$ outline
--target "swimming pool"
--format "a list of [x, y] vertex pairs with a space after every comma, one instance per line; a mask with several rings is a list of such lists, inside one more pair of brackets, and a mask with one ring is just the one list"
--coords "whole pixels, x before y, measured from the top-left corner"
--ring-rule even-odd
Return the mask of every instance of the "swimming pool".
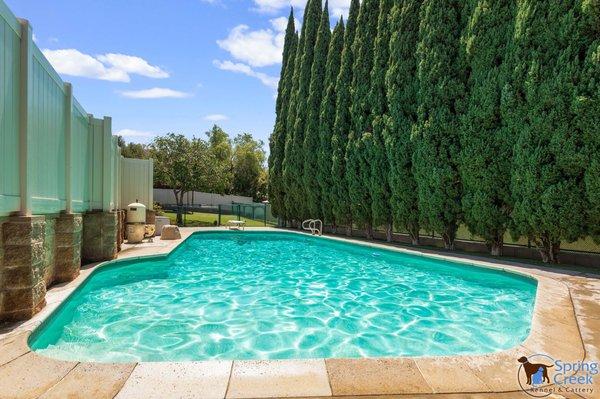
[[324, 238], [281, 232], [202, 232], [191, 236], [167, 257], [114, 262], [97, 269], [31, 336], [29, 344], [33, 350], [51, 357], [69, 360], [118, 362], [135, 361], [186, 361], [216, 359], [283, 359], [423, 356], [489, 353], [510, 348], [522, 342], [529, 334], [537, 284], [534, 279], [511, 273]]

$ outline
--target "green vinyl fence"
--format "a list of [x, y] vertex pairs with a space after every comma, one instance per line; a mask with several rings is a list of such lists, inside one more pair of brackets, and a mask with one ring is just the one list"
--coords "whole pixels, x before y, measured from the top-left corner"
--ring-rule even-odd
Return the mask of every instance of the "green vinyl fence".
[[[98, 119], [88, 114], [73, 96], [72, 86], [61, 79], [32, 39], [32, 29], [27, 21], [17, 19], [2, 0], [0, 0], [0, 87], [0, 217], [12, 214], [28, 215], [97, 210], [109, 211], [121, 207], [121, 188], [122, 159], [116, 137], [112, 136], [111, 118]], [[143, 179], [150, 187], [142, 191], [147, 194], [152, 189], [151, 180]], [[145, 161], [147, 170], [152, 171], [152, 161]], [[152, 206], [151, 194], [147, 205]]]

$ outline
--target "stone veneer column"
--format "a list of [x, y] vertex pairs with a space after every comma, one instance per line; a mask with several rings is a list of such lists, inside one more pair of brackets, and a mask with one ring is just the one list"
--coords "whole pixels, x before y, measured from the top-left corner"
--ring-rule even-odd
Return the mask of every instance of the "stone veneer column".
[[61, 214], [55, 221], [55, 232], [54, 243], [55, 249], [54, 261], [53, 282], [56, 283], [72, 281], [79, 275], [81, 264], [81, 254], [82, 232], [83, 219], [81, 214]]
[[45, 303], [46, 283], [44, 277], [45, 259], [44, 254], [45, 216], [32, 216], [30, 217], [9, 217], [2, 227], [2, 235], [3, 257], [0, 270], [0, 321], [7, 320], [21, 320], [28, 319], [44, 307]]
[[83, 215], [83, 231], [82, 252], [81, 256], [84, 261], [91, 262], [96, 262], [115, 259], [117, 254], [118, 217], [116, 212], [91, 212]]

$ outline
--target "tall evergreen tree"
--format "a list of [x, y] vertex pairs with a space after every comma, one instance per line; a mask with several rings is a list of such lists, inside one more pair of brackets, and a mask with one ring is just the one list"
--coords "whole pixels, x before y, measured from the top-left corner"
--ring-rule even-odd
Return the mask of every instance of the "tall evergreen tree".
[[520, 133], [515, 145], [512, 181], [512, 190], [514, 195], [513, 232], [521, 236], [527, 236], [538, 248], [545, 262], [556, 262], [562, 240], [573, 241], [584, 235], [586, 223], [586, 207], [583, 177], [586, 161], [583, 151], [582, 134], [576, 123], [573, 106], [576, 92], [576, 86], [581, 76], [581, 55], [586, 53], [582, 47], [580, 7], [577, 1], [550, 0], [546, 1], [522, 0], [518, 5], [515, 33], [519, 59], [516, 76], [519, 80], [513, 82], [516, 113], [512, 122]]
[[319, 150], [317, 153], [318, 166], [317, 177], [320, 187], [321, 197], [321, 212], [326, 222], [331, 223], [334, 229], [336, 228], [336, 219], [333, 211], [335, 199], [333, 193], [334, 182], [331, 174], [333, 164], [332, 155], [333, 151], [332, 144], [332, 140], [336, 111], [336, 102], [337, 98], [336, 85], [338, 74], [339, 74], [344, 43], [345, 25], [342, 17], [335, 28], [332, 35], [328, 52], [324, 85], [325, 89], [320, 106], [319, 123], [319, 133], [320, 139]]
[[387, 241], [391, 241], [393, 218], [390, 204], [391, 190], [390, 192], [388, 162], [385, 145], [384, 132], [387, 124], [386, 117], [388, 110], [387, 96], [386, 73], [388, 69], [390, 37], [392, 33], [389, 23], [391, 10], [395, 0], [380, 0], [378, 25], [374, 51], [374, 61], [371, 73], [371, 84], [369, 96], [372, 116], [372, 137], [371, 150], [369, 155], [371, 168], [370, 173], [371, 210], [374, 226], [385, 226]]
[[511, 0], [475, 0], [475, 6], [469, 18], [463, 39], [467, 68], [471, 71], [467, 85], [468, 98], [466, 102], [465, 114], [462, 120], [461, 137], [460, 172], [463, 189], [462, 204], [465, 222], [470, 232], [483, 238], [491, 249], [492, 255], [501, 255], [504, 235], [508, 227], [512, 206], [510, 180], [504, 177], [511, 168], [513, 138], [508, 128], [503, 124], [501, 112], [501, 95], [508, 78], [509, 66], [506, 60], [507, 47], [514, 28], [514, 16], [515, 2]]
[[325, 87], [325, 78], [327, 59], [331, 35], [328, 5], [328, 1], [326, 0], [322, 14], [314, 52], [314, 58], [312, 66], [309, 96], [307, 106], [307, 113], [308, 117], [304, 137], [303, 156], [304, 154], [303, 177], [304, 188], [305, 192], [304, 199], [308, 213], [306, 215], [312, 218], [323, 219], [321, 204], [321, 188], [317, 179], [318, 169], [318, 156], [320, 149], [320, 136], [319, 125], [320, 107]]
[[419, 87], [417, 76], [417, 61], [415, 51], [419, 38], [419, 17], [422, 0], [403, 0], [395, 3], [390, 15], [390, 59], [386, 78], [388, 109], [388, 117], [384, 134], [389, 166], [390, 203], [394, 224], [399, 230], [408, 232], [414, 245], [419, 244], [419, 234], [420, 230], [417, 185], [413, 172], [413, 144], [411, 140], [411, 132], [417, 120], [417, 99]]
[[463, 70], [460, 65], [459, 48], [462, 20], [462, 2], [457, 0], [440, 1], [436, 0], [425, 0], [421, 8], [420, 39], [417, 50], [418, 62], [419, 96], [418, 122], [415, 131], [414, 169], [417, 182], [421, 221], [424, 227], [441, 233], [446, 249], [453, 249], [457, 230], [461, 219], [461, 185], [458, 171], [460, 102], [464, 94]]
[[367, 238], [372, 238], [373, 222], [371, 206], [371, 171], [370, 154], [373, 145], [372, 132], [372, 112], [369, 95], [371, 87], [371, 73], [373, 65], [374, 51], [374, 43], [376, 38], [379, 12], [379, 0], [364, 0], [359, 13], [356, 34], [353, 45], [353, 52], [355, 57], [353, 67], [351, 117], [352, 121], [350, 135], [348, 139], [346, 173], [348, 180], [348, 188], [351, 205], [352, 216], [355, 223], [364, 226]]
[[587, 197], [589, 201], [588, 223], [590, 233], [596, 241], [600, 243], [600, 0], [583, 0], [583, 13], [584, 19], [583, 24], [584, 34], [589, 43], [579, 90], [579, 95], [577, 103], [578, 119], [583, 132], [587, 153], [590, 157], [585, 180]]
[[283, 166], [285, 146], [287, 132], [286, 127], [289, 104], [296, 51], [298, 39], [295, 29], [295, 22], [292, 8], [289, 17], [284, 42], [281, 73], [278, 88], [278, 93], [276, 105], [276, 118], [274, 130], [270, 138], [270, 153], [268, 162], [269, 168], [269, 200], [272, 206], [272, 211], [275, 216], [281, 217], [285, 217], [285, 205], [284, 201], [285, 189], [283, 182]]
[[286, 211], [290, 218], [298, 222], [307, 216], [306, 204], [304, 200], [303, 169], [304, 156], [303, 155], [304, 129], [307, 117], [307, 102], [309, 94], [311, 73], [315, 47], [321, 15], [321, 0], [309, 0], [306, 5], [296, 58], [296, 62], [293, 80], [293, 86], [287, 125], [288, 133], [285, 152], [285, 159], [284, 178], [286, 190]]
[[336, 112], [332, 140], [332, 209], [336, 222], [347, 226], [347, 235], [351, 234], [352, 224], [352, 216], [348, 191], [348, 178], [346, 174], [346, 153], [348, 138], [352, 123], [351, 119], [350, 108], [352, 102], [351, 87], [353, 76], [354, 53], [352, 47], [356, 33], [358, 15], [360, 10], [359, 0], [352, 0], [351, 2], [348, 21], [344, 37], [344, 46], [339, 74], [336, 83]]

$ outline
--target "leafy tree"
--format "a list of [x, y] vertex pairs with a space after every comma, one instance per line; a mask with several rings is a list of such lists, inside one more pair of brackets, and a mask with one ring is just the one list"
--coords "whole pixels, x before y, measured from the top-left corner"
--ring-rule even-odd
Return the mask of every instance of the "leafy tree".
[[307, 119], [307, 100], [309, 95], [311, 72], [314, 55], [314, 49], [320, 24], [321, 8], [321, 0], [309, 0], [306, 6], [298, 50], [293, 80], [294, 84], [288, 119], [288, 132], [293, 132], [286, 138], [284, 175], [286, 191], [285, 201], [287, 215], [298, 222], [308, 215], [304, 198], [303, 173], [304, 153], [303, 155], [304, 132]]
[[461, 217], [461, 186], [458, 170], [460, 101], [464, 94], [463, 71], [459, 62], [459, 45], [461, 32], [462, 2], [455, 0], [444, 1], [434, 0], [424, 0], [420, 11], [421, 19], [417, 52], [419, 95], [418, 121], [414, 133], [416, 139], [413, 160], [418, 192], [421, 222], [424, 227], [441, 233], [446, 249], [454, 249], [454, 241]]
[[580, 83], [579, 94], [577, 101], [577, 117], [584, 136], [587, 153], [590, 157], [590, 162], [586, 172], [585, 180], [587, 197], [589, 201], [588, 223], [590, 232], [596, 241], [600, 243], [600, 2], [596, 0], [583, 1], [583, 28], [584, 36], [589, 42], [583, 70], [583, 76]]
[[264, 164], [266, 160], [266, 155], [263, 147], [264, 143], [259, 140], [255, 140], [249, 133], [243, 133], [234, 138], [233, 163], [234, 176], [233, 183], [233, 192], [238, 195], [248, 196], [252, 197], [256, 201], [261, 201], [266, 190], [266, 186]]
[[352, 226], [352, 216], [348, 191], [348, 179], [346, 173], [346, 152], [349, 132], [352, 124], [350, 108], [352, 102], [351, 87], [353, 76], [354, 53], [352, 46], [354, 42], [360, 5], [359, 0], [351, 0], [348, 22], [344, 37], [344, 48], [342, 54], [340, 71], [336, 83], [336, 112], [332, 140], [332, 197], [331, 201], [333, 214], [337, 223], [345, 224], [347, 228], [347, 234], [350, 235]]
[[512, 180], [512, 189], [514, 197], [513, 234], [527, 237], [536, 244], [545, 262], [557, 262], [561, 241], [573, 241], [584, 235], [586, 223], [586, 207], [584, 183], [584, 169], [587, 161], [583, 151], [582, 133], [577, 124], [573, 105], [576, 95], [577, 84], [581, 77], [581, 55], [586, 53], [581, 35], [581, 20], [579, 2], [555, 0], [544, 1], [524, 0], [518, 3], [515, 35], [518, 57], [512, 95], [515, 110], [510, 121], [519, 132], [515, 147]]
[[212, 192], [215, 188], [215, 183], [220, 179], [213, 154], [205, 141], [195, 138], [191, 140], [182, 135], [171, 133], [164, 136], [155, 138], [149, 147], [149, 153], [154, 162], [154, 176], [155, 186], [162, 186], [172, 188], [178, 205], [177, 218], [177, 223], [181, 225], [183, 221], [181, 212], [185, 193], [192, 191], [201, 191]]
[[347, 153], [346, 175], [348, 179], [348, 190], [351, 203], [351, 209], [354, 222], [365, 227], [367, 238], [372, 238], [373, 223], [371, 205], [370, 185], [371, 179], [370, 150], [372, 146], [372, 115], [369, 94], [371, 86], [371, 71], [373, 66], [374, 44], [377, 33], [377, 28], [379, 12], [379, 0], [364, 0], [359, 13], [356, 34], [353, 45], [354, 61], [353, 68], [351, 117], [352, 121], [350, 135], [348, 140]]
[[208, 139], [208, 146], [214, 157], [216, 164], [215, 166], [218, 170], [218, 175], [221, 177], [219, 181], [215, 183], [215, 189], [219, 192], [229, 193], [231, 190], [233, 177], [232, 158], [232, 154], [233, 150], [231, 141], [227, 133], [223, 129], [216, 125], [214, 125], [210, 131], [206, 132]]
[[118, 144], [121, 149], [121, 155], [126, 158], [139, 159], [148, 159], [149, 155], [147, 146], [143, 144], [137, 143], [126, 143], [122, 136], [117, 136]]
[[508, 227], [512, 206], [511, 199], [510, 180], [503, 177], [511, 170], [513, 136], [503, 123], [501, 112], [501, 96], [503, 88], [508, 82], [507, 46], [514, 28], [514, 16], [515, 2], [510, 0], [476, 0], [474, 9], [469, 19], [463, 39], [467, 65], [470, 75], [467, 85], [468, 96], [465, 115], [462, 119], [461, 136], [460, 173], [463, 187], [462, 204], [465, 222], [470, 232], [483, 238], [491, 249], [492, 255], [501, 255], [504, 235]]
[[328, 6], [328, 1], [326, 0], [322, 14], [318, 33], [314, 50], [314, 58], [311, 71], [311, 75], [309, 96], [307, 104], [307, 114], [306, 129], [304, 133], [303, 153], [304, 159], [303, 171], [304, 199], [309, 217], [321, 219], [323, 218], [321, 206], [321, 190], [317, 179], [318, 169], [317, 157], [319, 152], [320, 139], [319, 124], [320, 106], [324, 90], [326, 68], [329, 45], [331, 36]]
[[374, 226], [385, 226], [387, 241], [392, 241], [392, 213], [390, 205], [390, 191], [388, 162], [385, 145], [384, 132], [387, 123], [386, 118], [388, 110], [386, 76], [389, 60], [389, 48], [391, 32], [389, 22], [390, 12], [395, 0], [380, 0], [378, 25], [374, 51], [374, 61], [371, 73], [371, 84], [369, 96], [372, 116], [372, 142], [370, 154], [370, 175], [371, 209]]
[[419, 38], [419, 24], [414, 22], [419, 20], [420, 8], [423, 0], [404, 0], [395, 3], [390, 15], [390, 56], [386, 79], [388, 107], [388, 116], [384, 133], [387, 157], [389, 163], [390, 205], [395, 226], [402, 231], [408, 232], [414, 245], [419, 244], [419, 234], [420, 230], [417, 185], [413, 172], [413, 144], [411, 140], [411, 132], [417, 120], [417, 100], [419, 85], [417, 78], [417, 61], [415, 51]]
[[337, 97], [336, 88], [337, 77], [340, 70], [341, 60], [344, 43], [344, 36], [345, 30], [343, 17], [337, 24], [333, 32], [329, 46], [324, 85], [325, 91], [320, 105], [319, 126], [319, 132], [320, 140], [319, 149], [317, 153], [317, 161], [318, 165], [317, 178], [320, 186], [321, 212], [326, 222], [330, 222], [335, 230], [336, 224], [336, 219], [333, 211], [335, 199], [333, 193], [334, 182], [331, 174], [333, 165], [332, 158], [333, 149], [332, 146], [332, 141], [336, 110], [336, 101]]
[[283, 57], [276, 106], [276, 120], [273, 133], [270, 138], [270, 153], [268, 162], [269, 170], [269, 200], [272, 206], [272, 211], [274, 215], [285, 218], [285, 205], [284, 201], [285, 189], [283, 182], [283, 164], [286, 138], [288, 132], [286, 128], [288, 111], [290, 107], [290, 96], [292, 88], [292, 81], [294, 69], [294, 64], [298, 42], [298, 36], [295, 30], [295, 23], [293, 9], [292, 9], [289, 16], [284, 43]]

